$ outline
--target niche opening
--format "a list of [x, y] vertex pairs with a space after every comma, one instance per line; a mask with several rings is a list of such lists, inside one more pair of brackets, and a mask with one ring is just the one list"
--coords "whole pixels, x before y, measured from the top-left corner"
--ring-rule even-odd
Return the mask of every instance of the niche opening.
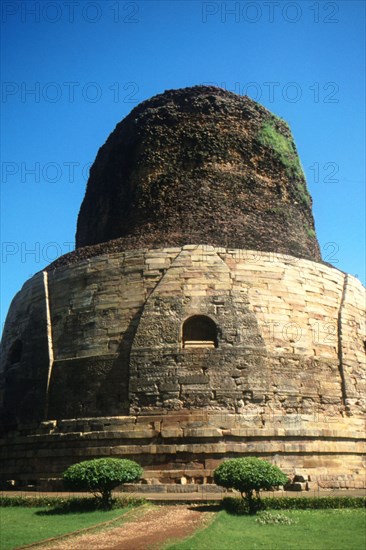
[[194, 315], [186, 320], [183, 325], [182, 338], [182, 344], [184, 349], [191, 348], [218, 348], [217, 327], [214, 321], [208, 317], [203, 315]]

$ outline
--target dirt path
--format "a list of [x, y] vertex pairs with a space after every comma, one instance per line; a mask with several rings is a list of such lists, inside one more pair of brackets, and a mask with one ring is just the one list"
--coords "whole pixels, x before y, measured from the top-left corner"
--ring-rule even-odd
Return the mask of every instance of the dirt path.
[[208, 512], [203, 512], [191, 505], [164, 505], [146, 509], [145, 513], [141, 514], [122, 525], [99, 533], [81, 535], [42, 547], [43, 549], [68, 550], [155, 550], [171, 539], [183, 538], [189, 536], [198, 528], [208, 523], [212, 513]]

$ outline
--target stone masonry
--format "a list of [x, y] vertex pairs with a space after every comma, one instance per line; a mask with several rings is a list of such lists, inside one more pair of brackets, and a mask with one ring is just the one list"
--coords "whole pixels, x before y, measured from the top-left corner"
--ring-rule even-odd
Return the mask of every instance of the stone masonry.
[[254, 102], [210, 86], [167, 92], [139, 105], [120, 123], [97, 154], [79, 216], [76, 251], [62, 257], [28, 280], [12, 302], [4, 330], [0, 368], [1, 480], [19, 486], [61, 487], [60, 477], [66, 466], [84, 459], [103, 456], [130, 457], [144, 466], [144, 484], [159, 486], [211, 483], [214, 468], [225, 458], [252, 455], [267, 458], [293, 477], [300, 473], [322, 488], [365, 488], [366, 337], [365, 332], [365, 290], [357, 279], [321, 262], [311, 209], [311, 201], [288, 125]]
[[[87, 456], [131, 456], [145, 466], [146, 479], [170, 481], [183, 477], [211, 479], [213, 469], [224, 457], [251, 454], [270, 457], [290, 474], [303, 468], [322, 486], [359, 487], [363, 482], [365, 389], [363, 313], [364, 290], [358, 280], [330, 267], [284, 255], [197, 245], [103, 255], [32, 278], [13, 302], [8, 321], [18, 332], [3, 344], [7, 351], [14, 339], [24, 342], [23, 360], [7, 368], [3, 408], [10, 424], [18, 427], [5, 438], [5, 478], [42, 479], [57, 477], [67, 465]], [[209, 316], [218, 326], [218, 348], [182, 349], [181, 333], [183, 320], [198, 313]], [[52, 349], [52, 362], [46, 351]]]

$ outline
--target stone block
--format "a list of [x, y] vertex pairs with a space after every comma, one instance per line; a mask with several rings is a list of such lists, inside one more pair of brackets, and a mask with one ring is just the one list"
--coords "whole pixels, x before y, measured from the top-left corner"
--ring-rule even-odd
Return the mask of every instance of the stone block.
[[180, 384], [182, 384], [187, 388], [193, 385], [199, 384], [200, 385], [204, 385], [209, 384], [210, 380], [209, 376], [203, 375], [188, 375], [184, 376], [180, 376], [178, 379]]
[[161, 429], [161, 436], [164, 438], [178, 438], [183, 436], [183, 429], [178, 427], [164, 427], [164, 425]]
[[159, 390], [162, 392], [172, 392], [179, 391], [179, 387], [178, 380], [170, 382], [163, 382], [159, 383]]
[[182, 384], [181, 389], [182, 394], [202, 394], [202, 396], [208, 396], [212, 397], [213, 393], [210, 389], [209, 389], [207, 384], [198, 383], [194, 383], [192, 384]]
[[192, 428], [184, 428], [183, 431], [184, 437], [195, 437], [201, 438], [218, 437], [222, 436], [222, 430], [216, 428], [206, 427], [198, 428], [194, 428], [190, 427]]
[[295, 473], [293, 480], [293, 482], [297, 482], [304, 483], [308, 482], [309, 478], [308, 474], [307, 473], [296, 470]]

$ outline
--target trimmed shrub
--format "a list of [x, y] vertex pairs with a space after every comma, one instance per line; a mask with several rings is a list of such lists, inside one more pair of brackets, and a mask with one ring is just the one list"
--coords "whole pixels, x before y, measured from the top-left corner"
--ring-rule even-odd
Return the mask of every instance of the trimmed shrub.
[[[275, 487], [286, 484], [288, 480], [287, 476], [276, 466], [264, 460], [254, 457], [249, 457], [245, 458], [232, 458], [219, 465], [214, 472], [214, 480], [216, 484], [229, 489], [237, 489], [245, 501], [242, 506], [248, 513], [253, 514], [262, 509], [262, 505], [259, 492], [262, 489], [269, 491]], [[256, 498], [252, 497], [255, 491]]]
[[32, 496], [26, 497], [28, 496], [18, 495], [15, 494], [10, 496], [0, 496], [0, 507], [38, 507], [53, 506], [55, 503], [66, 499], [62, 499], [59, 497]]
[[141, 466], [132, 460], [112, 458], [101, 458], [92, 460], [80, 462], [71, 466], [64, 472], [63, 477], [66, 489], [75, 490], [85, 490], [91, 492], [100, 502], [103, 508], [112, 508], [112, 490], [121, 484], [135, 482], [139, 480], [143, 472]]
[[[217, 485], [227, 488], [232, 488], [238, 490], [245, 501], [244, 508], [246, 507], [248, 512], [252, 514], [263, 508], [259, 493], [261, 489], [270, 490], [281, 485], [285, 485], [288, 481], [287, 477], [277, 466], [273, 465], [266, 461], [255, 457], [227, 459], [214, 470], [214, 480]], [[252, 497], [255, 491], [256, 498]]]
[[[261, 499], [261, 506], [262, 510], [286, 510], [325, 509], [366, 508], [366, 497], [346, 497], [348, 496], [332, 497], [328, 497], [266, 497]], [[246, 501], [241, 498], [235, 497], [225, 497], [222, 501], [222, 506], [229, 514], [240, 515], [248, 514], [248, 507]]]
[[264, 498], [263, 502], [265, 509], [282, 509], [280, 510], [289, 509], [328, 509], [351, 508], [362, 508], [366, 507], [366, 497], [332, 496], [326, 496], [322, 497], [286, 497]]
[[[60, 510], [64, 513], [68, 512], [89, 511], [100, 508], [100, 501], [91, 497], [66, 497], [52, 496], [48, 497], [42, 496], [15, 496], [0, 496], [0, 507], [51, 507], [56, 510]], [[127, 495], [113, 497], [113, 508], [124, 508], [130, 506], [139, 506], [145, 503], [145, 499]]]

